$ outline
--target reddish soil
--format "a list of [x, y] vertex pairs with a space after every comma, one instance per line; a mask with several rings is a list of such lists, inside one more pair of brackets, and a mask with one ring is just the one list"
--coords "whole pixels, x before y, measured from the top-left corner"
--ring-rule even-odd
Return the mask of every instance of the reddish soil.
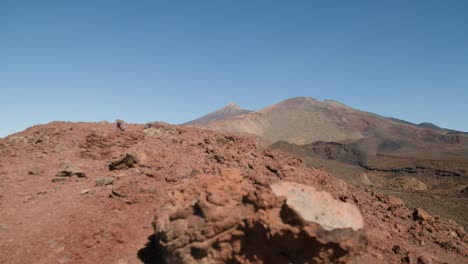
[[[56, 122], [45, 125], [37, 126], [0, 140], [0, 263], [162, 263], [152, 225], [153, 215], [188, 186], [197, 189], [198, 181], [205, 182], [204, 189], [211, 187], [205, 183], [210, 179], [216, 180], [228, 168], [237, 169], [242, 180], [252, 188], [268, 188], [269, 184], [281, 181], [290, 181], [313, 186], [318, 190], [329, 192], [335, 199], [354, 204], [360, 209], [365, 221], [365, 247], [345, 262], [354, 263], [468, 263], [468, 237], [463, 229], [455, 223], [428, 214], [421, 210], [414, 212], [406, 207], [399, 199], [359, 187], [355, 187], [333, 177], [325, 171], [306, 167], [300, 159], [281, 151], [271, 150], [250, 138], [217, 133], [190, 127], [181, 127], [158, 123], [148, 126], [127, 124], [124, 128], [120, 125], [105, 123], [76, 123]], [[253, 260], [245, 257], [238, 261], [262, 262], [259, 258]], [[227, 181], [226, 186], [237, 184]]]

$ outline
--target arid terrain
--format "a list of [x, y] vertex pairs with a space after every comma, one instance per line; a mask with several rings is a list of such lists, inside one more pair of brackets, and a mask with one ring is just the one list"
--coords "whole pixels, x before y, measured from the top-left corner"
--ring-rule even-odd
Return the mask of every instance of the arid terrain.
[[116, 123], [81, 123], [59, 122], [35, 126], [0, 140], [0, 263], [291, 263], [465, 263], [468, 259], [468, 237], [463, 229], [453, 221], [406, 205], [398, 198], [381, 193], [368, 186], [353, 185], [337, 178], [327, 171], [307, 166], [302, 159], [282, 151], [274, 150], [253, 138], [192, 127], [155, 123], [144, 125], [126, 124], [120, 120]]
[[0, 1], [0, 264], [468, 264], [468, 1], [44, 1]]
[[385, 117], [355, 109], [332, 100], [319, 101], [313, 98], [299, 97], [286, 100], [260, 110], [236, 115], [203, 123], [195, 121], [190, 124], [211, 129], [256, 137], [272, 148], [289, 152], [300, 157], [311, 167], [320, 167], [351, 184], [366, 186], [382, 192], [398, 196], [411, 206], [420, 207], [454, 220], [468, 228], [468, 200], [467, 196], [468, 180], [468, 137], [467, 133], [439, 127], [430, 123], [416, 124], [393, 118]]
[[442, 147], [441, 151], [453, 151], [454, 155], [460, 152], [466, 155], [466, 149], [453, 148], [453, 144], [462, 147], [468, 147], [468, 135], [462, 132], [441, 128], [429, 123], [416, 124], [355, 109], [332, 100], [321, 101], [310, 97], [298, 97], [285, 100], [275, 104], [256, 111], [242, 110], [237, 105], [235, 114], [230, 114], [222, 118], [208, 119], [214, 114], [225, 111], [232, 107], [228, 106], [198, 119], [189, 122], [186, 124], [206, 126], [212, 129], [253, 135], [261, 138], [271, 144], [279, 140], [283, 140], [295, 144], [309, 144], [317, 141], [354, 142], [369, 153], [375, 153], [379, 152], [404, 153], [418, 152], [436, 147]]
[[402, 199], [409, 205], [413, 207], [418, 207], [454, 220], [468, 229], [468, 196], [467, 192], [468, 180], [466, 172], [468, 161], [461, 158], [457, 159], [451, 158], [444, 160], [422, 159], [387, 156], [379, 156], [373, 160], [373, 165], [365, 165], [362, 157], [363, 153], [345, 144], [320, 142], [304, 145], [297, 145], [281, 141], [270, 146], [274, 149], [280, 149], [294, 154], [302, 158], [307, 165], [318, 168], [323, 168], [337, 177], [355, 185], [367, 186], [377, 191], [394, 195]]

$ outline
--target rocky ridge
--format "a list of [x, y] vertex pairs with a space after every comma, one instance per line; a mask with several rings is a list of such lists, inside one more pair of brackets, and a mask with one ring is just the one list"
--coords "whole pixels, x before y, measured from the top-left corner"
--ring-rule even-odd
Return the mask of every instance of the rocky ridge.
[[[142, 125], [126, 124], [124, 130], [114, 124], [104, 123], [77, 123], [55, 122], [45, 125], [37, 126], [0, 140], [0, 262], [5, 263], [149, 263], [198, 261], [244, 263], [268, 263], [274, 260], [327, 263], [333, 262], [356, 263], [462, 263], [467, 261], [468, 238], [464, 230], [455, 223], [406, 206], [397, 198], [377, 193], [368, 188], [356, 187], [335, 178], [326, 172], [305, 166], [301, 159], [280, 151], [272, 150], [250, 138], [161, 123]], [[356, 225], [331, 227], [309, 215], [307, 210], [297, 205], [287, 191], [281, 192], [277, 187], [286, 182], [292, 186], [304, 186], [308, 193], [317, 192], [333, 205], [329, 211], [321, 212], [333, 215], [358, 210]], [[52, 181], [63, 171], [72, 172], [62, 181]], [[312, 253], [307, 245], [316, 245]], [[358, 219], [362, 214], [363, 225]], [[343, 203], [347, 209], [339, 208]]]

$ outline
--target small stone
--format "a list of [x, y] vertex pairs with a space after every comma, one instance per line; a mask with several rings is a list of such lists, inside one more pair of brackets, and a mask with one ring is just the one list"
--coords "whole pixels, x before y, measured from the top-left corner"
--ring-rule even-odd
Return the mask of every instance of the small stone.
[[116, 190], [112, 190], [112, 195], [123, 198], [124, 198], [128, 195], [125, 195], [125, 194], [121, 192]]
[[376, 253], [375, 253], [370, 254], [378, 260], [381, 261], [385, 260], [384, 259], [384, 258], [382, 254]]
[[428, 213], [424, 210], [420, 208], [417, 208], [413, 213], [413, 218], [414, 220], [425, 221], [433, 221], [434, 218]]
[[462, 190], [461, 188], [461, 192], [462, 196], [467, 197], [468, 197], [468, 186], [464, 187]]
[[84, 189], [86, 190], [82, 190], [81, 193], [83, 195], [89, 193], [90, 189]]
[[67, 179], [63, 177], [54, 177], [53, 179], [52, 177], [52, 182], [65, 182]]
[[83, 245], [87, 247], [87, 248], [91, 248], [92, 247], [96, 244], [96, 240], [93, 239], [93, 238], [89, 238], [83, 241]]
[[457, 233], [453, 231], [450, 231], [449, 234], [455, 238], [458, 238], [459, 237]]
[[433, 260], [432, 257], [424, 253], [425, 254], [421, 254], [418, 258], [418, 262], [416, 263], [421, 264], [433, 264]]
[[123, 120], [119, 119], [116, 120], [116, 125], [119, 130], [121, 131], [125, 131], [126, 129], [126, 124]]
[[133, 168], [139, 163], [139, 159], [135, 156], [131, 154], [126, 154], [126, 155], [118, 159], [113, 161], [109, 164], [109, 168], [111, 171], [115, 170], [119, 170]]
[[401, 247], [399, 245], [395, 245], [392, 247], [392, 251], [396, 254], [402, 253], [401, 252]]
[[114, 178], [112, 177], [104, 177], [102, 178], [97, 178], [95, 181], [96, 186], [104, 186], [113, 184], [114, 180]]
[[65, 171], [61, 171], [56, 174], [57, 177], [71, 177], [72, 175], [72, 173], [68, 171], [64, 170]]
[[67, 165], [63, 170], [57, 173], [56, 177], [67, 177], [76, 176], [80, 178], [86, 177], [85, 173], [79, 170], [73, 166], [71, 165]]
[[388, 202], [389, 206], [394, 208], [404, 206], [404, 202], [400, 199], [394, 196], [389, 195], [388, 198]]
[[77, 177], [82, 178], [86, 177], [85, 173], [81, 172], [76, 172], [72, 175], [76, 175]]

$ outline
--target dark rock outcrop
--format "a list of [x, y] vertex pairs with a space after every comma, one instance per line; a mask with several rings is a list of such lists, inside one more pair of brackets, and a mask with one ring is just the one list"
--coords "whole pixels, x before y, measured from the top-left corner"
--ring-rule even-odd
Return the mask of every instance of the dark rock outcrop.
[[133, 168], [135, 167], [138, 162], [139, 164], [139, 160], [136, 156], [127, 153], [126, 155], [114, 161], [113, 161], [109, 164], [109, 168], [111, 171], [114, 170], [119, 170]]

